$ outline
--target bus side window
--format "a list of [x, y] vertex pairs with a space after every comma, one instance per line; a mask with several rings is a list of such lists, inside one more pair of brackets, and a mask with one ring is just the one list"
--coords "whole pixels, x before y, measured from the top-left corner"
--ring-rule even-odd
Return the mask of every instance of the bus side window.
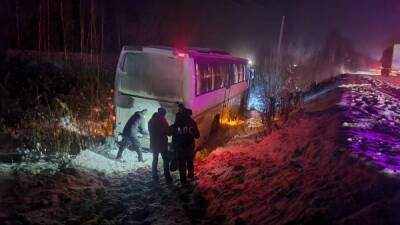
[[221, 88], [224, 87], [225, 71], [225, 65], [221, 63], [217, 62], [213, 64], [214, 72], [214, 86], [213, 90], [216, 90]]
[[198, 96], [213, 91], [217, 90], [221, 88], [228, 88], [232, 85], [245, 81], [246, 77], [245, 65], [241, 63], [233, 62], [215, 61], [213, 62], [200, 60], [195, 62], [196, 90], [196, 95]]
[[237, 79], [238, 69], [236, 64], [234, 62], [232, 65], [231, 63], [232, 70], [230, 74], [230, 84], [232, 85], [237, 83]]
[[202, 76], [201, 74], [199, 62], [198, 64], [196, 61], [195, 65], [196, 85], [196, 95], [200, 95], [201, 93], [201, 76]]
[[230, 87], [232, 83], [233, 77], [233, 65], [229, 63], [226, 67], [227, 67], [227, 70], [225, 76], [225, 85], [223, 85], [227, 88], [231, 88]]
[[244, 68], [243, 64], [238, 64], [238, 83], [244, 81]]
[[206, 69], [202, 72], [205, 72], [201, 75], [203, 75], [201, 83], [202, 85], [202, 93], [206, 93], [212, 90], [213, 80], [213, 69], [211, 64], [209, 63], [205, 63], [205, 65]]
[[196, 88], [196, 95], [200, 95], [208, 92], [212, 90], [213, 80], [213, 69], [210, 63], [199, 61], [201, 62], [196, 62], [196, 67], [195, 65], [196, 73], [196, 83], [197, 81]]

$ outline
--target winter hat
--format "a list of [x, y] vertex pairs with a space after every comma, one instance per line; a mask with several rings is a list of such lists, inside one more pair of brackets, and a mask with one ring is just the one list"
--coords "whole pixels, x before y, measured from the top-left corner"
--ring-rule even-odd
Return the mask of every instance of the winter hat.
[[158, 109], [158, 113], [163, 116], [167, 115], [165, 114], [167, 113], [165, 108], [161, 107], [159, 108]]

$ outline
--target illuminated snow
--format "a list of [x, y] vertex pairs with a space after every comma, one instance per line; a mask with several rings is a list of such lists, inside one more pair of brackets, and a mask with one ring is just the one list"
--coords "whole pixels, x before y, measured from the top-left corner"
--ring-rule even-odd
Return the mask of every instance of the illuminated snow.
[[338, 86], [344, 88], [348, 88], [363, 87], [369, 87], [372, 85], [370, 84], [343, 84]]
[[[152, 160], [152, 153], [147, 152], [143, 152], [144, 162], [138, 162], [138, 158], [136, 152], [125, 150], [122, 157], [123, 161], [117, 161], [115, 160], [118, 150], [115, 146], [113, 147], [109, 145], [102, 145], [81, 151], [77, 156], [68, 156], [71, 160], [69, 166], [86, 170], [93, 171], [102, 172], [108, 175], [117, 174], [115, 175], [120, 175], [133, 172], [140, 168], [150, 168]], [[15, 170], [27, 172], [27, 174], [38, 174], [43, 172], [52, 173], [56, 172], [58, 170], [59, 164], [55, 161], [40, 160], [32, 162], [29, 161], [11, 164], [0, 163], [0, 175], [9, 174]], [[162, 160], [159, 160], [159, 163], [162, 164]]]
[[347, 139], [352, 150], [361, 157], [371, 161], [389, 171], [397, 172], [400, 171], [400, 148], [398, 144], [400, 141], [400, 116], [399, 112], [400, 106], [400, 94], [397, 89], [390, 84], [379, 80], [369, 78], [369, 79], [364, 78], [358, 81], [363, 83], [342, 85], [340, 87], [346, 87], [350, 89], [344, 96], [340, 105], [348, 106], [346, 113], [346, 122], [342, 124], [346, 129]]
[[260, 112], [263, 112], [265, 109], [265, 102], [264, 98], [265, 94], [264, 95], [263, 90], [264, 90], [261, 85], [258, 85], [250, 89], [248, 104], [248, 109], [254, 109]]
[[109, 149], [107, 156], [103, 155], [96, 152], [92, 149], [87, 149], [81, 152], [72, 162], [72, 166], [83, 168], [83, 169], [94, 170], [106, 173], [107, 174], [120, 173], [118, 174], [132, 172], [141, 167], [150, 167], [152, 160], [152, 154], [147, 152], [143, 152], [143, 156], [144, 162], [138, 162], [137, 153], [127, 150], [124, 151], [122, 157], [123, 161], [121, 162], [114, 160], [117, 154], [118, 150], [117, 148]]

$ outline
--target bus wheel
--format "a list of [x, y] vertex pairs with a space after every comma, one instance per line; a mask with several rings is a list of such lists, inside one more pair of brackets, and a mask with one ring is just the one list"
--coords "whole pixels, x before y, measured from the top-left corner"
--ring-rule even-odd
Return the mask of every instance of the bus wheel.
[[217, 131], [219, 129], [220, 125], [220, 115], [218, 114], [216, 115], [215, 116], [211, 125], [211, 133], [213, 133]]

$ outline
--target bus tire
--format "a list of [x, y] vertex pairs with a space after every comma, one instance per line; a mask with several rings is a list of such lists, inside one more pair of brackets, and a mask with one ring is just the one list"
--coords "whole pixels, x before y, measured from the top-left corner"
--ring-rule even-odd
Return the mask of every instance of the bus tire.
[[220, 116], [218, 113], [216, 116], [215, 114], [213, 121], [211, 125], [211, 133], [213, 133], [217, 131], [219, 129], [220, 125]]
[[247, 90], [242, 96], [240, 102], [239, 115], [242, 116], [244, 115], [247, 109], [248, 101], [249, 94], [249, 90]]

